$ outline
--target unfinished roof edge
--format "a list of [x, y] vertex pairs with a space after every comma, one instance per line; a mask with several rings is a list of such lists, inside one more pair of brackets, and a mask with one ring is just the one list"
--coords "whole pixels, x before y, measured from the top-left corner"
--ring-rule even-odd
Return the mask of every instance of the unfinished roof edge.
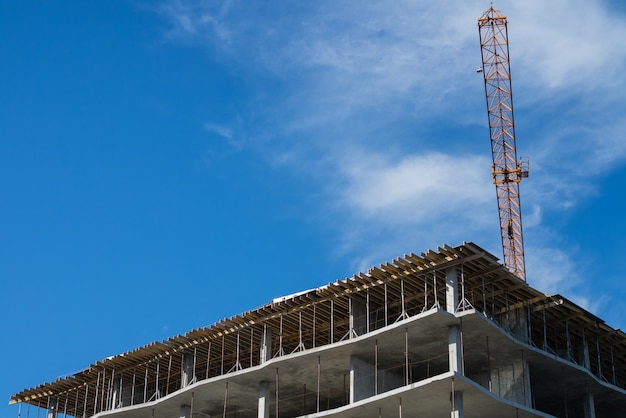
[[[392, 284], [405, 278], [416, 280], [420, 277], [428, 287], [426, 277], [442, 275], [444, 269], [454, 266], [464, 266], [465, 272], [464, 280], [475, 287], [479, 285], [482, 278], [483, 290], [486, 281], [503, 289], [499, 298], [504, 294], [525, 304], [546, 305], [546, 301], [553, 298], [532, 288], [501, 265], [496, 257], [472, 242], [464, 243], [455, 247], [445, 245], [436, 251], [429, 250], [421, 255], [410, 253], [351, 277], [305, 291], [274, 299], [269, 303], [260, 307], [229, 318], [225, 318], [209, 326], [195, 329], [159, 342], [155, 341], [130, 351], [103, 359], [72, 375], [58, 378], [54, 382], [44, 383], [11, 396], [11, 403], [24, 402], [81, 387], [95, 379], [102, 368], [122, 369], [145, 364], [176, 352], [181, 352], [200, 343], [225, 336], [246, 327], [262, 324], [280, 318], [284, 315], [304, 310], [310, 306], [351, 294]], [[555, 299], [562, 300], [570, 309], [583, 313], [583, 317], [604, 331], [614, 333], [626, 348], [626, 335], [619, 330], [610, 328], [601, 320], [581, 307], [556, 294]], [[500, 303], [499, 310], [503, 310], [504, 304]]]

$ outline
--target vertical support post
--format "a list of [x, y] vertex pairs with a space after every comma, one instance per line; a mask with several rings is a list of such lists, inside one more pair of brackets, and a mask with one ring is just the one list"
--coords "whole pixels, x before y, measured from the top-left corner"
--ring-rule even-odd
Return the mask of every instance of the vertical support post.
[[370, 297], [369, 286], [366, 290], [366, 332], [369, 333], [370, 331]]
[[546, 315], [545, 311], [546, 307], [546, 302], [545, 304], [544, 302], [542, 311], [543, 319], [543, 350], [547, 352], [547, 332]]
[[318, 356], [317, 371], [317, 385], [316, 406], [316, 412], [320, 413], [320, 394], [321, 374], [321, 356]]
[[207, 360], [207, 364], [205, 376], [205, 379], [208, 379], [210, 376], [210, 365], [211, 355], [212, 341], [209, 341], [208, 345]]
[[440, 307], [439, 301], [438, 299], [437, 284], [436, 269], [433, 269], [433, 285], [434, 299], [435, 301], [433, 307], [439, 309]]
[[191, 412], [191, 406], [186, 404], [180, 406], [180, 410], [179, 417], [182, 418], [190, 418]]
[[222, 334], [221, 354], [221, 358], [220, 375], [223, 375], [224, 373], [224, 362], [225, 340], [225, 334]]
[[330, 344], [334, 343], [334, 302], [332, 298], [330, 301]]
[[299, 331], [299, 342], [298, 349], [302, 351], [306, 349], [305, 348], [303, 341], [302, 322], [302, 310], [300, 310], [299, 313], [299, 321], [298, 325]]
[[250, 352], [249, 367], [252, 367], [254, 363], [253, 364], [253, 359], [254, 343], [253, 345], [254, 339], [254, 329], [251, 325], [250, 330]]
[[424, 280], [424, 305], [422, 309], [422, 312], [424, 312], [428, 310], [429, 309], [428, 302], [428, 279], [425, 275]]
[[[115, 392], [114, 388], [115, 374], [115, 369], [113, 369], [111, 375], [111, 377], [109, 383], [108, 394], [107, 405], [107, 409], [110, 410], [115, 408]], [[157, 369], [157, 386], [158, 384], [158, 367]]]
[[261, 381], [259, 389], [258, 409], [257, 418], [270, 418], [270, 381]]
[[384, 286], [384, 320], [385, 328], [388, 324], [388, 293], [387, 284], [385, 281]]
[[237, 330], [236, 345], [236, 361], [234, 367], [230, 370], [234, 371], [237, 371], [241, 369], [240, 358], [240, 329]]
[[505, 309], [506, 313], [505, 316], [506, 322], [505, 329], [510, 332], [511, 331], [510, 322], [509, 310], [508, 293], [508, 288], [505, 288]]
[[589, 350], [588, 343], [585, 336], [585, 330], [583, 327], [583, 338], [581, 343], [582, 345], [582, 353], [583, 359], [582, 357], [583, 366], [589, 370], [591, 369], [590, 360]]
[[[193, 372], [192, 370], [194, 359], [189, 353], [182, 353], [181, 376], [181, 388], [186, 388], [190, 383], [191, 385], [193, 377], [192, 378]], [[169, 379], [169, 372], [168, 374], [168, 381]], [[171, 355], [170, 358], [171, 360]]]
[[378, 396], [378, 339], [376, 339], [375, 342], [375, 362], [374, 366], [375, 386], [375, 390], [374, 394]]
[[489, 378], [488, 383], [488, 389], [491, 393], [492, 391], [492, 377], [490, 358], [490, 354], [489, 339], [487, 335], [486, 340], [487, 361], [488, 374]]
[[278, 356], [282, 356], [284, 354], [283, 345], [283, 315], [281, 312], [280, 316], [279, 335], [279, 345]]
[[460, 373], [462, 374], [462, 358], [461, 341], [461, 337], [460, 326], [456, 325], [452, 325], [448, 327], [448, 340], [449, 362], [449, 369], [451, 372]]
[[87, 416], [86, 412], [87, 410], [87, 400], [88, 396], [89, 386], [90, 385], [86, 384], [85, 389], [85, 393], [83, 411], [83, 417], [86, 418]]
[[401, 287], [401, 314], [399, 319], [404, 319], [408, 318], [408, 315], [406, 311], [405, 300], [404, 281], [403, 277], [400, 281]]
[[131, 406], [134, 405], [135, 392], [136, 378], [136, 367], [134, 367], [133, 370], [133, 376], [131, 392], [131, 397], [130, 404]]
[[191, 377], [191, 383], [196, 382], [196, 376], [197, 356], [197, 348], [198, 347], [194, 346], [193, 357], [193, 361]]
[[225, 389], [224, 399], [223, 410], [223, 418], [226, 418], [227, 408], [228, 394], [228, 390], [229, 382], [226, 382]]
[[459, 303], [458, 290], [458, 278], [457, 271], [456, 267], [449, 267], [446, 271], [446, 311], [450, 313], [454, 314]]
[[561, 378], [563, 389], [563, 395], [564, 405], [565, 417], [568, 418], [568, 399], [567, 388], [565, 382], [565, 367], [562, 367], [562, 380]]
[[[156, 399], [159, 399], [160, 397], [159, 381], [160, 363], [160, 359], [157, 360], [156, 375], [156, 380], [155, 391]], [[112, 375], [111, 379], [113, 379], [114, 374], [115, 370], [114, 369]]]
[[463, 393], [455, 390], [455, 382], [454, 377], [452, 377], [451, 388], [451, 394], [450, 398], [451, 404], [451, 418], [464, 418], [464, 412]]
[[[78, 396], [79, 398], [78, 390], [76, 390], [75, 402], [74, 409], [74, 414], [76, 418], [78, 418]], [[30, 403], [29, 406], [27, 410], [27, 418], [29, 418]]]
[[48, 396], [47, 412], [46, 417], [49, 418], [57, 418], [58, 400], [56, 397], [52, 397]]
[[[105, 407], [104, 399], [105, 397], [106, 376], [106, 368], [103, 368], [102, 375], [102, 389], [100, 399], [100, 411], [103, 411]], [[96, 392], [100, 391], [99, 390], [99, 386], [96, 386]], [[144, 401], [145, 403], [145, 398]]]
[[[165, 395], [169, 394], [170, 381], [171, 373], [171, 369], [173, 358], [173, 353], [169, 353], [168, 365], [166, 382]], [[183, 382], [185, 381], [184, 377], [185, 371], [184, 373], [185, 354], [181, 352], [181, 387], [185, 387], [187, 385]]]
[[569, 321], [567, 317], [566, 320], [566, 338], [567, 360], [569, 361], [573, 360], [571, 355], [572, 351], [570, 334], [569, 329]]
[[316, 346], [316, 309], [317, 303], [313, 304], [313, 311], [312, 330], [312, 348], [315, 348]]
[[99, 387], [101, 374], [99, 370], [96, 384], [95, 395], [94, 406], [93, 410], [93, 414], [94, 416], [97, 412], [98, 399], [99, 391]]
[[353, 303], [353, 299], [350, 295], [348, 298], [349, 321], [349, 325], [348, 338], [351, 339], [354, 337], [355, 331], [355, 315]]
[[612, 376], [612, 381], [613, 385], [617, 385], [616, 376], [615, 366], [613, 349], [613, 345], [611, 345], [611, 358]]
[[266, 322], [264, 325], [263, 333], [261, 338], [260, 357], [260, 364], [263, 364], [271, 359], [272, 347], [272, 333], [271, 328], [268, 327]]
[[409, 377], [409, 357], [408, 336], [408, 328], [405, 328], [405, 385], [409, 385], [410, 382]]
[[589, 392], [588, 381], [586, 384], [586, 392], [583, 397], [583, 406], [584, 418], [596, 418], [594, 397], [592, 393]]
[[279, 370], [280, 369], [276, 368], [275, 381], [275, 418], [279, 418]]
[[483, 313], [486, 317], [486, 300], [485, 287], [485, 283], [484, 276], [482, 276], [481, 279], [482, 296], [483, 308]]
[[602, 376], [602, 372], [601, 355], [600, 348], [599, 337], [596, 337], [597, 360], [598, 364], [598, 376], [601, 380], [603, 378]]
[[493, 280], [492, 279], [491, 286], [491, 318], [492, 320], [495, 319], [495, 285]]
[[146, 403], [147, 399], [147, 395], [148, 379], [148, 363], [146, 363], [145, 368], [146, 366], [145, 373], [144, 382], [144, 386], [143, 403]]

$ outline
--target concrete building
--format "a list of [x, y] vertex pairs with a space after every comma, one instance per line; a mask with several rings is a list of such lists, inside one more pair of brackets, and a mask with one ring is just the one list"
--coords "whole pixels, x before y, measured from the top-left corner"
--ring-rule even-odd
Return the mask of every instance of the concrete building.
[[[10, 401], [46, 410], [48, 418], [60, 416], [125, 418], [292, 417], [528, 417], [626, 417], [626, 335], [560, 295], [546, 296], [508, 272], [494, 257], [473, 243], [453, 247], [446, 246], [420, 255], [410, 254], [345, 280], [275, 300], [266, 305], [203, 328], [96, 362], [79, 373], [14, 394]], [[28, 418], [25, 407], [20, 416]]]

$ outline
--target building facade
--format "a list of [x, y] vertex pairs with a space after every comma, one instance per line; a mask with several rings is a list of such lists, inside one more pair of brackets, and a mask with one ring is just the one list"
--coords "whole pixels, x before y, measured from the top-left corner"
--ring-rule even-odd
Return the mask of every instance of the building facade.
[[[418, 255], [410, 254], [347, 279], [275, 300], [267, 305], [163, 341], [96, 362], [80, 372], [12, 395], [11, 402], [46, 410], [48, 418], [64, 417], [158, 418], [227, 417], [231, 418], [352, 417], [626, 417], [626, 335], [560, 295], [546, 296], [507, 271], [495, 257], [471, 242], [455, 247], [447, 246]], [[29, 418], [23, 407], [20, 416]]]

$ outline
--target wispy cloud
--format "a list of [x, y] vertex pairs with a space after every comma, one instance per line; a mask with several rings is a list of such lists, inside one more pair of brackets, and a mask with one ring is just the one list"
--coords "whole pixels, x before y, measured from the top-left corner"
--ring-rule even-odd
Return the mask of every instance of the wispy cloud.
[[[354, 255], [355, 264], [377, 261], [406, 250], [471, 239], [499, 254], [495, 192], [490, 184], [488, 143], [482, 81], [473, 71], [480, 63], [476, 18], [486, 9], [485, 2], [368, 2], [326, 1], [290, 6], [262, 7], [234, 1], [219, 5], [179, 0], [163, 3], [161, 11], [171, 24], [169, 39], [196, 42], [221, 51], [234, 66], [248, 69], [255, 105], [243, 122], [242, 137], [254, 136], [257, 151], [272, 164], [310, 176], [323, 196], [319, 211], [331, 211], [335, 230], [340, 236], [338, 252]], [[626, 161], [626, 113], [614, 110], [624, 107], [626, 60], [626, 16], [609, 11], [605, 3], [578, 0], [534, 1], [501, 5], [509, 19], [518, 140], [522, 155], [531, 155], [532, 175], [522, 186], [526, 225], [537, 238], [528, 240], [528, 265], [539, 286], [553, 290], [574, 275], [576, 263], [547, 220], [593, 195], [598, 179]], [[232, 141], [232, 129], [218, 121], [204, 128]], [[543, 263], [547, 254], [559, 263]]]

